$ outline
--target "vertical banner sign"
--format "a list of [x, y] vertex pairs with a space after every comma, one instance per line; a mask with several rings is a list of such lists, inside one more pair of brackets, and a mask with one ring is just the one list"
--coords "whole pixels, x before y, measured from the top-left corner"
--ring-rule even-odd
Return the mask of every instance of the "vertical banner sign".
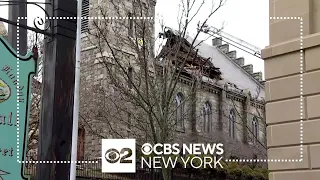
[[24, 167], [27, 165], [22, 162], [26, 160], [26, 151], [28, 139], [28, 119], [30, 112], [31, 97], [30, 99], [31, 92], [32, 78], [36, 71], [36, 61], [32, 53], [29, 53], [25, 56], [18, 56], [9, 44], [0, 35], [0, 180], [24, 180], [30, 178], [24, 174]]

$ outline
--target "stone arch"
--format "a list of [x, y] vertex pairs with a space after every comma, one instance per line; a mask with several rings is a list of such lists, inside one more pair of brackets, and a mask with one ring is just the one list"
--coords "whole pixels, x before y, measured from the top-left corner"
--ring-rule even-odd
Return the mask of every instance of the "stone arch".
[[203, 109], [203, 128], [204, 132], [209, 133], [207, 132], [211, 132], [212, 128], [212, 106], [210, 102], [208, 101], [207, 100], [204, 104]]
[[86, 132], [84, 127], [82, 126], [81, 125], [78, 129], [78, 141], [77, 156], [77, 160], [79, 161], [83, 161], [85, 157], [84, 155], [85, 151], [85, 133], [86, 135], [85, 131]]
[[229, 136], [233, 138], [234, 140], [236, 137], [236, 113], [234, 109], [232, 108], [229, 113]]
[[175, 109], [176, 107], [175, 116], [175, 123], [177, 127], [177, 128], [184, 129], [184, 119], [185, 119], [184, 115], [185, 117], [184, 110], [185, 112], [184, 107], [184, 95], [180, 92], [178, 92], [175, 97], [174, 100], [176, 106]]

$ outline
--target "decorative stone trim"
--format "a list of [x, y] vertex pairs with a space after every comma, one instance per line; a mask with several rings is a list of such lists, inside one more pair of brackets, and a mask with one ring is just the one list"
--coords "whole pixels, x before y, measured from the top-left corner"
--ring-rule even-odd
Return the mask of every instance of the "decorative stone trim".
[[280, 55], [284, 54], [301, 50], [301, 39], [303, 42], [303, 48], [306, 49], [316, 46], [318, 46], [320, 41], [320, 32], [318, 33], [313, 34], [309, 35], [306, 35], [301, 38], [302, 37], [298, 37], [292, 40], [288, 41], [284, 43], [277, 44], [269, 46], [262, 50], [262, 57], [264, 60], [268, 60], [271, 57]]
[[232, 92], [230, 92], [226, 91], [226, 98], [227, 98], [240, 102], [245, 102], [246, 98], [245, 96], [238, 95]]
[[201, 89], [206, 90], [204, 91], [210, 92], [214, 94], [221, 94], [222, 90], [223, 89], [219, 87], [212, 84], [206, 83], [207, 82], [202, 82], [201, 87]]
[[184, 77], [180, 77], [179, 79], [179, 83], [180, 82], [184, 84], [189, 85], [191, 86], [192, 84], [192, 80], [190, 78]]
[[251, 106], [261, 109], [265, 108], [264, 107], [264, 105], [253, 102], [251, 102]]
[[229, 98], [232, 96], [236, 98], [237, 99], [239, 99], [239, 102], [243, 102], [246, 98], [245, 94], [240, 93], [233, 90], [226, 90], [226, 97]]

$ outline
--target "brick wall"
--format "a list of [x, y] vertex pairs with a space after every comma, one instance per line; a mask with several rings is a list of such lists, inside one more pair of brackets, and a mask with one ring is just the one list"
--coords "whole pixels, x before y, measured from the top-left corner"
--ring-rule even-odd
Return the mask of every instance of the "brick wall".
[[[270, 19], [270, 45], [262, 53], [265, 60], [266, 94], [267, 105], [266, 103], [267, 139], [270, 176], [270, 180], [299, 180], [304, 179], [313, 180], [320, 179], [320, 133], [319, 129], [320, 125], [320, 113], [319, 109], [320, 101], [320, 63], [319, 59], [320, 51], [320, 25], [319, 21], [320, 15], [320, 0], [270, 0], [270, 17], [280, 17]], [[301, 84], [301, 72], [303, 81]], [[302, 109], [300, 106], [302, 102]]]

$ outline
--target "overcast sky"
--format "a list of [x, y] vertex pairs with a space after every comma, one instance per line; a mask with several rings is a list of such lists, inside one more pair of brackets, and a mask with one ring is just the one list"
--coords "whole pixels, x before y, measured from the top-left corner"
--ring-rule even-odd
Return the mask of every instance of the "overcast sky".
[[[220, 28], [224, 21], [224, 29], [223, 31], [261, 48], [266, 47], [269, 43], [268, 37], [269, 31], [268, 27], [269, 7], [269, 0], [227, 0], [226, 4], [214, 14], [208, 24], [215, 27]], [[156, 19], [163, 19], [166, 25], [172, 27], [176, 27], [180, 0], [157, 0], [156, 13]], [[261, 71], [264, 72], [264, 61], [251, 55], [237, 50], [237, 57], [245, 57], [245, 64], [253, 64], [255, 72]], [[32, 19], [38, 16], [45, 16], [41, 9], [33, 5], [28, 5], [28, 16], [29, 18], [28, 23], [31, 27], [33, 24]], [[194, 20], [195, 23], [205, 18], [208, 12], [208, 9], [211, 5], [212, 0], [206, 0], [206, 4]], [[8, 7], [4, 6], [0, 6], [0, 17], [4, 18], [8, 18]], [[191, 33], [195, 28], [191, 27], [190, 31]], [[45, 2], [42, 0], [38, 0], [38, 2]], [[158, 22], [156, 22], [157, 27]]]

